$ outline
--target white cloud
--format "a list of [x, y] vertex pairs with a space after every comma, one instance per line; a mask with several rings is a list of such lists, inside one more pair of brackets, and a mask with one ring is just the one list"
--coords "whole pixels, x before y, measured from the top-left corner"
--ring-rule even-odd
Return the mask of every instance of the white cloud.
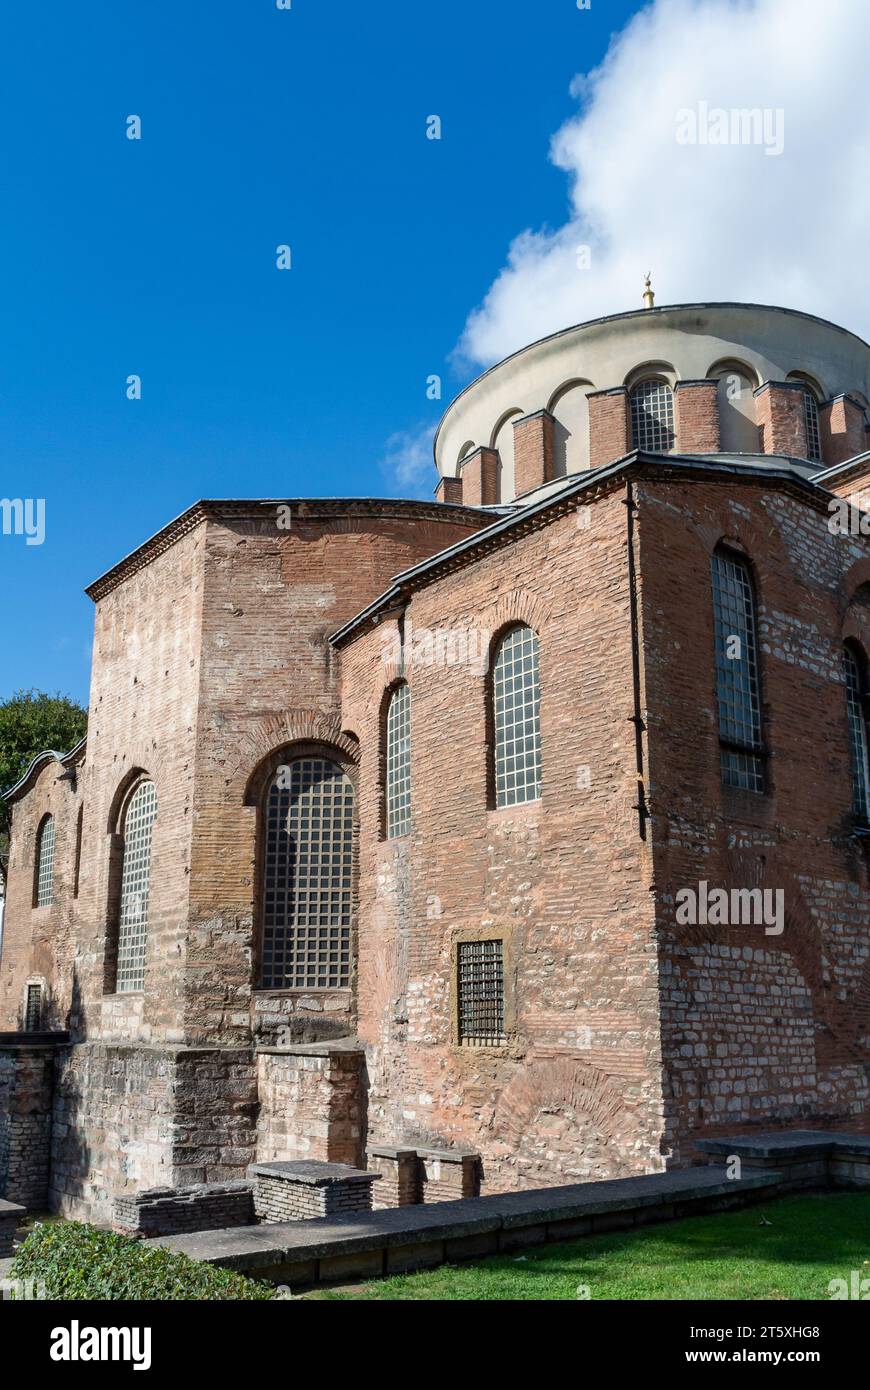
[[[525, 230], [511, 244], [506, 265], [466, 324], [458, 354], [485, 365], [552, 331], [596, 316], [641, 307], [642, 277], [651, 268], [658, 303], [731, 300], [777, 303], [829, 317], [864, 336], [870, 335], [870, 160], [870, 104], [866, 101], [870, 5], [854, 0], [656, 0], [616, 36], [601, 67], [573, 83], [580, 110], [554, 136], [550, 157], [571, 179], [569, 219], [559, 229]], [[683, 144], [676, 139], [681, 110], [701, 111], [700, 102], [711, 111], [759, 108], [783, 113], [783, 153], [768, 156], [763, 144]], [[577, 249], [590, 247], [590, 268], [578, 269]]]
[[430, 423], [416, 430], [396, 432], [387, 439], [382, 467], [392, 482], [399, 487], [401, 496], [410, 496], [431, 500], [437, 476], [434, 465], [432, 447], [433, 427]]

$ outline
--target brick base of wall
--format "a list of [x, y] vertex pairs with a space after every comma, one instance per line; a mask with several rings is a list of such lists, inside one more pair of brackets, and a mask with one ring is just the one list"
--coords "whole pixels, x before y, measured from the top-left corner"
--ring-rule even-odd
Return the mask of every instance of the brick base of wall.
[[377, 1173], [355, 1169], [346, 1165], [313, 1161], [263, 1164], [251, 1165], [249, 1172], [254, 1181], [254, 1205], [258, 1219], [265, 1222], [278, 1222], [313, 1219], [372, 1210], [372, 1185], [380, 1179]]
[[380, 1174], [382, 1179], [374, 1193], [374, 1208], [381, 1209], [478, 1197], [480, 1193], [481, 1158], [477, 1151], [421, 1148], [412, 1149], [376, 1144], [367, 1149], [367, 1161], [369, 1169]]
[[115, 1198], [113, 1209], [113, 1226], [119, 1233], [148, 1237], [186, 1232], [214, 1230], [254, 1224], [253, 1184], [245, 1181], [223, 1184], [199, 1184], [181, 1190], [168, 1187], [151, 1189]]

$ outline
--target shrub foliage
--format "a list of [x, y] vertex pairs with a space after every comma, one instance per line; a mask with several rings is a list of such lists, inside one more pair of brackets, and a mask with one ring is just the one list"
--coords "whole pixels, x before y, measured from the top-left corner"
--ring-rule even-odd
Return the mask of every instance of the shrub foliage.
[[234, 1272], [218, 1269], [165, 1248], [152, 1246], [81, 1223], [64, 1221], [37, 1225], [20, 1246], [13, 1262], [12, 1278], [44, 1281], [46, 1298], [60, 1300], [270, 1300], [276, 1291]]

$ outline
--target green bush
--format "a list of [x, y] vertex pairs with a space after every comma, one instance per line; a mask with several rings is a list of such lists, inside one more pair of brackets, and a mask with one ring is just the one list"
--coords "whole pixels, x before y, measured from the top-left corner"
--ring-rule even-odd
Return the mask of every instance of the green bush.
[[60, 1300], [271, 1300], [276, 1290], [230, 1271], [219, 1269], [164, 1248], [155, 1247], [84, 1224], [66, 1221], [37, 1225], [20, 1246], [13, 1261], [12, 1278], [44, 1281], [46, 1298]]

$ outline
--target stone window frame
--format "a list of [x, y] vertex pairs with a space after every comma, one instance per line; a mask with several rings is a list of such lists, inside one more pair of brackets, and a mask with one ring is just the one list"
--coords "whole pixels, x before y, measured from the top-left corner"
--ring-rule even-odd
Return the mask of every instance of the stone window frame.
[[[103, 968], [103, 997], [113, 997], [119, 994], [117, 976], [119, 937], [121, 922], [121, 898], [124, 862], [124, 828], [128, 809], [135, 794], [145, 782], [154, 783], [159, 814], [160, 796], [155, 777], [143, 767], [135, 767], [124, 777], [117, 788], [111, 804], [107, 825], [109, 841], [106, 906], [106, 923]], [[149, 874], [149, 897], [154, 859], [154, 836], [152, 831]], [[145, 992], [144, 984], [142, 989], [121, 992], [128, 998], [141, 997]], [[150, 937], [146, 937], [146, 968], [147, 964], [147, 942]]]
[[[453, 1048], [465, 1056], [477, 1054], [496, 1056], [514, 1051], [518, 1040], [517, 984], [518, 954], [516, 927], [507, 925], [457, 929], [453, 931], [450, 938], [450, 986], [449, 991], [450, 1041]], [[503, 957], [503, 988], [504, 1038], [498, 1043], [486, 1044], [461, 1040], [459, 1022], [459, 945], [478, 941], [501, 941]]]
[[[38, 911], [53, 907], [56, 901], [55, 890], [56, 886], [55, 879], [57, 864], [57, 820], [52, 812], [47, 811], [39, 818], [34, 843], [34, 865], [32, 895], [32, 907]], [[40, 898], [42, 873], [45, 861], [45, 835], [50, 825], [52, 829], [50, 867], [48, 877], [48, 896], [41, 902]]]
[[[245, 804], [254, 807], [256, 816], [255, 831], [251, 967], [252, 994], [256, 997], [296, 998], [313, 994], [343, 998], [352, 997], [356, 988], [359, 930], [359, 849], [360, 783], [358, 762], [339, 746], [327, 739], [305, 738], [277, 745], [258, 764], [248, 782], [245, 793]], [[266, 798], [277, 769], [284, 764], [307, 758], [323, 759], [336, 763], [352, 783], [354, 795], [352, 861], [352, 892], [349, 982], [345, 985], [271, 987], [262, 984], [262, 939], [267, 823], [265, 811]]]

